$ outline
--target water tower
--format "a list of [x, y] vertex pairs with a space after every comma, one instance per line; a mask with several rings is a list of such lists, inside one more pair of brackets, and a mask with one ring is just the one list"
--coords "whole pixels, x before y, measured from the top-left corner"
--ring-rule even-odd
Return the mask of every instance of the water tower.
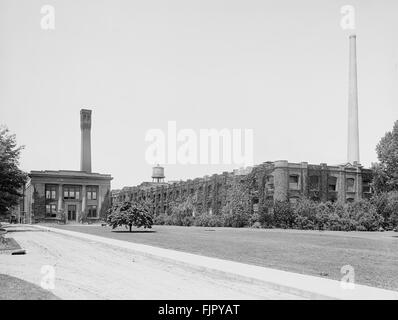
[[164, 177], [165, 179], [164, 172], [164, 168], [158, 165], [154, 167], [153, 166], [152, 175], [152, 182], [158, 182], [156, 183], [164, 182]]

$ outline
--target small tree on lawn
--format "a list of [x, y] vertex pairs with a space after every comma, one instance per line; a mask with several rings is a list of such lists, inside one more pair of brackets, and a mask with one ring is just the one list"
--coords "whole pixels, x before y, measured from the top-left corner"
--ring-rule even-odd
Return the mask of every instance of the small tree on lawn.
[[145, 204], [133, 201], [125, 201], [111, 207], [108, 211], [107, 223], [114, 229], [119, 226], [124, 226], [129, 228], [129, 232], [132, 232], [132, 226], [138, 227], [151, 228], [153, 223], [152, 215], [150, 213], [148, 208]]

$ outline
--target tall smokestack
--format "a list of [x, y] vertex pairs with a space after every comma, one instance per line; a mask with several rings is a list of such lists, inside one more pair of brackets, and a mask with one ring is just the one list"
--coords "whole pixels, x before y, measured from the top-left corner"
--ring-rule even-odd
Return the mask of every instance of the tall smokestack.
[[90, 173], [91, 173], [91, 115], [92, 111], [85, 109], [81, 109], [80, 113], [81, 127], [81, 156], [80, 171], [84, 171]]
[[359, 156], [359, 137], [358, 114], [358, 103], [357, 80], [357, 69], [356, 46], [356, 35], [350, 35], [349, 40], [349, 88], [348, 111], [348, 134], [347, 157], [347, 161], [354, 165], [359, 165], [360, 161]]

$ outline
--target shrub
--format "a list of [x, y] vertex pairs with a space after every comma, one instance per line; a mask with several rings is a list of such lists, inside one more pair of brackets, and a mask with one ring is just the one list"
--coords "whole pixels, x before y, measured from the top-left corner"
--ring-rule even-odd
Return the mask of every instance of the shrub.
[[222, 215], [223, 226], [226, 227], [237, 227], [235, 228], [245, 227], [249, 225], [249, 219], [250, 217], [248, 213], [243, 210], [237, 210], [235, 211], [231, 211], [227, 213], [224, 212]]
[[316, 215], [318, 206], [316, 202], [305, 198], [298, 201], [294, 206], [293, 212], [294, 220], [294, 224], [295, 228], [302, 229], [314, 229], [316, 224]]
[[307, 217], [305, 216], [297, 216], [295, 219], [295, 228], [305, 230], [311, 230], [315, 229], [315, 222]]
[[261, 226], [267, 228], [274, 226], [274, 222], [273, 205], [274, 205], [273, 201], [266, 201], [264, 205], [257, 214], [257, 221], [260, 222]]
[[357, 224], [356, 229], [358, 229], [358, 226], [360, 230], [364, 229], [368, 231], [377, 231], [382, 225], [384, 220], [383, 216], [378, 213], [376, 206], [369, 201], [363, 200], [359, 200], [348, 204], [347, 208], [353, 221]]
[[367, 231], [367, 229], [362, 225], [357, 225], [356, 230], [357, 231]]
[[184, 226], [190, 226], [194, 224], [194, 218], [191, 216], [185, 216], [183, 217], [182, 217], [181, 221], [181, 225]]
[[166, 216], [166, 215], [162, 213], [163, 214], [159, 214], [154, 217], [154, 225], [163, 225], [165, 224]]
[[251, 228], [261, 228], [262, 227], [261, 223], [257, 221], [258, 222], [254, 222], [251, 226]]
[[361, 200], [350, 203], [334, 202], [321, 203], [305, 198], [300, 199], [297, 203], [274, 201], [266, 201], [257, 212], [251, 214], [244, 197], [238, 197], [233, 201], [228, 202], [222, 209], [220, 214], [200, 214], [193, 218], [194, 205], [190, 202], [174, 203], [170, 206], [167, 214], [160, 214], [154, 218], [154, 224], [160, 224], [186, 226], [223, 227], [252, 227], [256, 228], [265, 227], [272, 228], [276, 227], [283, 228], [312, 229], [342, 231], [376, 231], [389, 225], [391, 229], [398, 224], [398, 192], [390, 192], [374, 196], [371, 201]]
[[258, 212], [254, 212], [253, 214], [249, 216], [249, 220], [248, 223], [251, 227], [254, 223], [259, 222], [260, 216]]
[[316, 222], [316, 226], [318, 230], [324, 230], [329, 229], [329, 218], [333, 211], [333, 206], [331, 202], [326, 202], [324, 203], [319, 203], [317, 206], [315, 218]]
[[274, 224], [276, 227], [285, 228], [292, 228], [294, 220], [294, 212], [292, 206], [289, 202], [275, 201], [273, 209], [273, 216]]
[[163, 224], [167, 225], [186, 226], [190, 226], [193, 224], [193, 220], [194, 220], [192, 216], [186, 213], [181, 212], [177, 212], [169, 215], [162, 215], [164, 216], [158, 219], [161, 221], [163, 220]]
[[221, 227], [223, 226], [223, 222], [221, 216], [219, 215], [201, 214], [203, 215], [196, 216], [194, 221], [194, 225], [196, 226], [211, 227]]
[[339, 217], [339, 230], [344, 231], [355, 231], [358, 225], [358, 221], [356, 219], [356, 214], [357, 213], [353, 212], [353, 205], [354, 204], [350, 203], [345, 204], [340, 202], [338, 202], [334, 204], [336, 213]]

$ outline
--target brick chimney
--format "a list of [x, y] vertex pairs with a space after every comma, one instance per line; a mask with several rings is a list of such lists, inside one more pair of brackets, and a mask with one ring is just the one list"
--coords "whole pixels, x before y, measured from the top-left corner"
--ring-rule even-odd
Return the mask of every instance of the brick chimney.
[[81, 131], [81, 154], [80, 171], [85, 171], [83, 172], [91, 173], [91, 115], [92, 111], [85, 109], [81, 109], [80, 113]]
[[358, 113], [358, 103], [357, 80], [357, 68], [356, 45], [356, 35], [350, 35], [349, 38], [349, 88], [348, 111], [348, 133], [347, 156], [347, 162], [353, 165], [360, 165], [359, 152], [359, 136]]

